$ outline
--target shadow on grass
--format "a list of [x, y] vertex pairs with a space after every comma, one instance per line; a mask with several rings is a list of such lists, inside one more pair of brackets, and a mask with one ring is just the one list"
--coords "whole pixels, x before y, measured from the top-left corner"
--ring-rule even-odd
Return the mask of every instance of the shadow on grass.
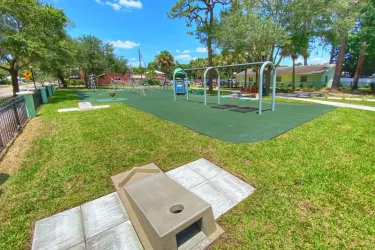
[[5, 173], [0, 173], [0, 185], [1, 185], [7, 181], [9, 179], [10, 175]]
[[[64, 89], [60, 89], [54, 93], [54, 95], [48, 98], [48, 103], [55, 104], [61, 102], [67, 101], [78, 100], [77, 94], [79, 90], [77, 87], [77, 92], [71, 92], [70, 89], [66, 88]], [[68, 92], [69, 94], [66, 93]]]

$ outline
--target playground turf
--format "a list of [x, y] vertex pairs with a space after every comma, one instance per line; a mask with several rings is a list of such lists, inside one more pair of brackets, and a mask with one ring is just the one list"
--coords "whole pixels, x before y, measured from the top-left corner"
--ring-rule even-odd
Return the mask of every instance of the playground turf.
[[[172, 90], [146, 90], [146, 96], [136, 93], [121, 91], [117, 91], [114, 102], [121, 98], [121, 102], [164, 119], [180, 124], [198, 132], [220, 140], [236, 143], [256, 142], [270, 139], [313, 119], [334, 109], [334, 107], [330, 106], [315, 104], [302, 104], [296, 103], [276, 102], [276, 107], [274, 112], [271, 111], [271, 101], [263, 101], [263, 110], [262, 115], [258, 115], [256, 111], [244, 113], [234, 112], [229, 109], [219, 109], [210, 107], [217, 105], [217, 96], [207, 96], [207, 105], [205, 108], [203, 96], [193, 95], [189, 95], [189, 101], [186, 100], [186, 96], [177, 96], [177, 102], [173, 101], [173, 94]], [[108, 90], [98, 90], [96, 91], [83, 91], [77, 93], [80, 99], [85, 101], [89, 101], [93, 104], [103, 104], [103, 99], [109, 99]], [[221, 99], [221, 104], [226, 104], [237, 105], [240, 107], [248, 107], [257, 108], [258, 101], [247, 101], [243, 102], [238, 99]]]

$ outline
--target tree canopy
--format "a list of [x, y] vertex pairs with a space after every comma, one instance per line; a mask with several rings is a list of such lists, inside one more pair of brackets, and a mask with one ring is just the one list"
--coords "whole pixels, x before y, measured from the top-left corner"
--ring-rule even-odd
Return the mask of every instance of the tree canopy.
[[19, 91], [18, 80], [18, 71], [23, 68], [26, 68], [29, 64], [38, 60], [41, 61], [49, 56], [49, 52], [56, 48], [60, 41], [66, 37], [66, 33], [65, 29], [69, 24], [69, 20], [62, 10], [56, 9], [48, 4], [44, 4], [36, 0], [2, 0], [0, 4], [0, 56], [1, 68], [7, 71], [11, 74], [14, 94]]

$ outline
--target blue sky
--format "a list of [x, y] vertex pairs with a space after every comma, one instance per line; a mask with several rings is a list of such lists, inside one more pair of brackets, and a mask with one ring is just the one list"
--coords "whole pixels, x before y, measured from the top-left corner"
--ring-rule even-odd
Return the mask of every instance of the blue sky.
[[[187, 63], [194, 58], [207, 56], [205, 47], [194, 38], [185, 32], [192, 30], [187, 28], [183, 19], [171, 19], [167, 18], [167, 13], [177, 0], [69, 0], [44, 0], [58, 8], [63, 9], [66, 14], [74, 23], [74, 27], [70, 28], [69, 34], [74, 37], [78, 37], [82, 35], [93, 35], [98, 37], [104, 41], [111, 42], [114, 46], [116, 50], [116, 54], [125, 56], [133, 65], [138, 65], [138, 48], [140, 48], [143, 58], [143, 63], [147, 63], [152, 62], [156, 54], [163, 50], [169, 50], [178, 62], [183, 63]], [[308, 63], [315, 64], [328, 62], [328, 52], [321, 49], [312, 52]], [[290, 59], [284, 59], [282, 65], [291, 65]]]

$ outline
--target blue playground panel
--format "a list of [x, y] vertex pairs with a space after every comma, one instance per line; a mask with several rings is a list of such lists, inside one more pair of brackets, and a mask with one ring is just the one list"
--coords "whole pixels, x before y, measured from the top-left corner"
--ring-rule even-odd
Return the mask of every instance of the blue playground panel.
[[183, 78], [181, 82], [180, 80], [175, 80], [174, 85], [176, 93], [177, 94], [182, 94], [182, 95], [186, 94], [185, 80]]

